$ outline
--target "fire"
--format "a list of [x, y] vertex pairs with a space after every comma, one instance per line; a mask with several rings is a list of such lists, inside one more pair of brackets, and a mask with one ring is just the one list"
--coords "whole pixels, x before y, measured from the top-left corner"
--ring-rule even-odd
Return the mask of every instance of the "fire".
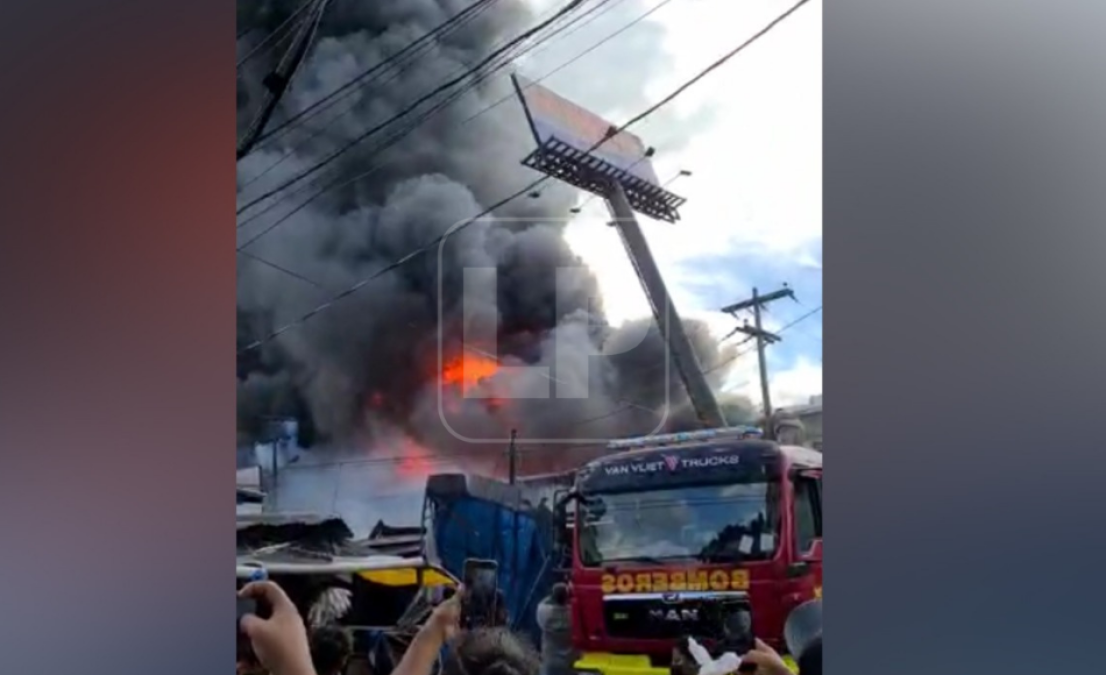
[[[441, 376], [441, 384], [456, 388], [462, 396], [471, 393], [480, 386], [487, 386], [487, 379], [500, 372], [500, 364], [495, 357], [470, 348], [457, 357], [447, 361], [443, 365]], [[480, 397], [486, 410], [494, 414], [500, 413], [504, 403], [503, 399], [495, 395], [495, 392], [485, 389]], [[446, 403], [448, 411], [454, 413], [460, 412], [460, 401], [451, 400]]]
[[459, 357], [446, 362], [443, 366], [441, 379], [444, 384], [458, 387], [463, 394], [471, 391], [485, 380], [498, 372], [500, 366], [497, 360], [491, 357], [466, 351]]

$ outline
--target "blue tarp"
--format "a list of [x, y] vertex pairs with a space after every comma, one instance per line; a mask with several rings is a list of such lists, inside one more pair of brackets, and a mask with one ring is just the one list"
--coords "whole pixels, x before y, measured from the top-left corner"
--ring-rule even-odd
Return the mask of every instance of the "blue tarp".
[[498, 564], [498, 582], [506, 603], [512, 628], [528, 635], [538, 644], [540, 633], [536, 621], [536, 607], [559, 577], [555, 565], [553, 518], [550, 509], [532, 507], [526, 500], [528, 490], [482, 477], [447, 474], [430, 477], [426, 489], [426, 518], [434, 555], [442, 566], [458, 577], [463, 577], [464, 560], [472, 558], [496, 560]]

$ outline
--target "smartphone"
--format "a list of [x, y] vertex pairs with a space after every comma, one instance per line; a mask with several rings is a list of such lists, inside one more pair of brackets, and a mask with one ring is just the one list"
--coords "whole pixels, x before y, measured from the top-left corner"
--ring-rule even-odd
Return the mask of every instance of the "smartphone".
[[497, 613], [498, 591], [498, 563], [493, 560], [467, 559], [464, 564], [463, 571], [464, 596], [462, 600], [462, 625], [467, 629], [494, 626]]
[[236, 658], [237, 662], [249, 665], [254, 665], [257, 661], [255, 654], [253, 652], [251, 642], [242, 629], [241, 623], [244, 616], [248, 614], [256, 614], [257, 608], [256, 600], [238, 597], [237, 600], [236, 621], [237, 625]]
[[257, 614], [258, 609], [258, 605], [257, 601], [251, 598], [247, 598], [237, 597], [237, 622], [240, 631], [241, 629], [241, 621], [244, 616], [248, 614]]
[[251, 642], [242, 629], [242, 618], [248, 614], [253, 614], [263, 618], [268, 618], [271, 614], [263, 604], [251, 598], [238, 597], [236, 613], [237, 645], [237, 661], [249, 664], [257, 664], [257, 659], [253, 652]]
[[[723, 633], [719, 651], [730, 652], [742, 656], [755, 648], [755, 641], [751, 609], [746, 603], [737, 603], [726, 606], [726, 617], [722, 623]], [[738, 669], [738, 673], [748, 673], [755, 672], [757, 668], [754, 664], [742, 663]]]

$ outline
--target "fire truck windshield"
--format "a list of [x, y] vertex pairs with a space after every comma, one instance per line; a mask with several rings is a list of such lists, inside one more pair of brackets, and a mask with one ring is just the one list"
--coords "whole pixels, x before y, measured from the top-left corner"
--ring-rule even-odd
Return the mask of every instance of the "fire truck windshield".
[[684, 487], [610, 494], [588, 494], [579, 505], [579, 547], [582, 564], [593, 567], [612, 562], [651, 561], [693, 558], [706, 563], [770, 559], [776, 550], [779, 526], [778, 483], [757, 482], [749, 483]]

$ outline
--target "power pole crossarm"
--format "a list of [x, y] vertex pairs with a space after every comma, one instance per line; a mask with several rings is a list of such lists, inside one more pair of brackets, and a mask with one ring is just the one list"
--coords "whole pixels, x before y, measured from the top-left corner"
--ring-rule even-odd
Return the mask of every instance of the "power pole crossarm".
[[773, 344], [782, 341], [781, 337], [773, 333], [747, 326], [743, 326], [734, 329], [735, 332], [741, 333], [753, 338], [759, 337], [763, 339], [769, 344]]
[[724, 313], [732, 314], [745, 309], [749, 309], [759, 305], [764, 305], [782, 299], [789, 298], [794, 300], [795, 296], [793, 290], [789, 288], [785, 288], [765, 295], [755, 296], [747, 300], [739, 302], [723, 308], [720, 310]]

